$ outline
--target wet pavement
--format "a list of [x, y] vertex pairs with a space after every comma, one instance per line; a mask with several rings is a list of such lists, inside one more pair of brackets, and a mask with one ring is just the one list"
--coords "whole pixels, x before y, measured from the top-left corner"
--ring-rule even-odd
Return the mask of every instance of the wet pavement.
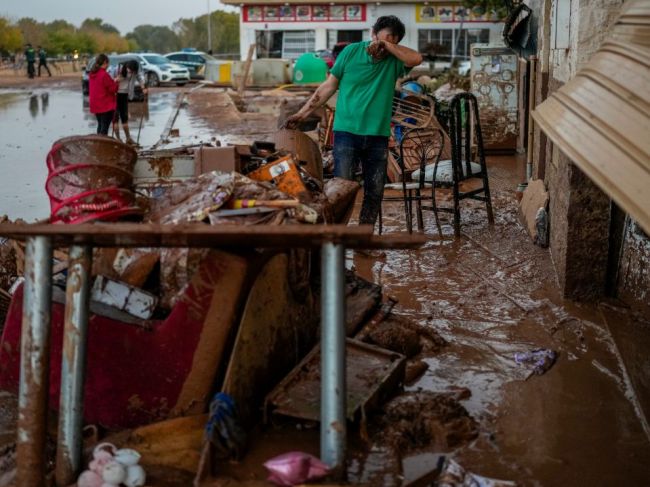
[[[420, 380], [405, 390], [443, 392], [461, 387], [468, 388], [472, 396], [460, 402], [479, 424], [479, 438], [455, 450], [424, 448], [394, 457], [378, 442], [365, 443], [354, 429], [350, 433], [348, 481], [370, 485], [399, 485], [434, 466], [438, 453], [452, 454], [464, 467], [481, 475], [515, 481], [522, 485], [592, 485], [650, 485], [650, 432], [604, 318], [610, 304], [579, 304], [561, 299], [548, 250], [533, 245], [519, 219], [514, 189], [520, 178], [524, 161], [511, 157], [491, 157], [489, 168], [495, 215], [495, 226], [488, 226], [484, 208], [478, 202], [462, 201], [462, 237], [455, 241], [451, 224], [443, 224], [443, 238], [439, 238], [431, 212], [425, 212], [425, 230], [430, 239], [419, 251], [390, 251], [368, 255], [348, 252], [346, 262], [363, 277], [384, 286], [384, 293], [399, 300], [394, 313], [439, 332], [449, 343], [441, 352], [420, 356], [430, 367]], [[48, 205], [43, 188], [46, 174], [45, 155], [54, 140], [65, 135], [94, 132], [95, 123], [80, 93], [68, 90], [38, 90], [32, 92], [0, 91], [0, 166], [4, 177], [0, 178], [0, 214], [31, 219], [47, 217]], [[287, 426], [257, 431], [244, 463], [225, 465], [220, 472], [243, 481], [260, 482], [267, 476], [261, 464], [272, 456], [294, 449], [318, 454], [318, 429], [302, 430]], [[134, 133], [143, 113], [142, 146], [155, 144], [176, 104], [179, 91], [161, 91], [152, 94], [146, 111], [132, 111]], [[514, 353], [537, 348], [550, 348], [560, 353], [557, 362], [545, 375], [531, 375], [514, 361]], [[181, 110], [176, 125], [182, 133], [208, 134], [212, 122]], [[402, 203], [384, 203], [384, 233], [405, 231]], [[220, 97], [210, 111], [225, 108]], [[449, 204], [443, 194], [438, 203]]]
[[[454, 387], [467, 387], [473, 395], [462, 403], [481, 425], [481, 433], [476, 441], [454, 453], [456, 459], [469, 470], [486, 476], [516, 481], [525, 485], [649, 485], [650, 466], [644, 459], [650, 458], [649, 431], [602, 313], [603, 304], [578, 304], [561, 299], [548, 250], [533, 245], [519, 219], [514, 190], [523, 163], [512, 158], [493, 158], [489, 161], [496, 221], [492, 228], [488, 227], [485, 210], [478, 202], [462, 202], [462, 238], [454, 241], [452, 225], [443, 225], [444, 239], [438, 237], [433, 217], [425, 211], [425, 227], [432, 240], [421, 250], [413, 252], [390, 251], [376, 259], [350, 254], [348, 264], [364, 277], [383, 285], [386, 293], [400, 300], [395, 312], [419, 323], [433, 328], [451, 343], [441, 353], [423, 359], [431, 366], [420, 381], [406, 390], [445, 391]], [[556, 364], [544, 375], [527, 378], [528, 372], [515, 363], [514, 353], [537, 348], [550, 348], [560, 353]], [[404, 230], [402, 204], [391, 203], [384, 218], [385, 232]]]
[[[489, 227], [484, 208], [477, 202], [462, 202], [462, 238], [454, 241], [452, 225], [443, 223], [443, 239], [439, 237], [431, 212], [425, 212], [425, 230], [431, 240], [419, 251], [392, 251], [370, 254], [347, 252], [347, 265], [368, 280], [383, 285], [385, 294], [397, 299], [396, 314], [437, 331], [450, 343], [438, 353], [420, 356], [430, 366], [426, 373], [405, 391], [447, 392], [467, 387], [472, 396], [460, 402], [479, 424], [479, 438], [456, 449], [422, 448], [394, 454], [373, 435], [367, 443], [356, 428], [349, 430], [348, 482], [376, 486], [398, 486], [434, 468], [439, 454], [451, 455], [471, 472], [490, 477], [515, 481], [521, 486], [581, 486], [648, 485], [650, 478], [650, 433], [602, 313], [607, 304], [579, 304], [561, 299], [548, 250], [533, 245], [519, 219], [515, 190], [524, 161], [511, 157], [493, 157], [489, 160], [496, 225]], [[240, 464], [222, 465], [220, 472], [251, 486], [267, 477], [261, 463], [275, 455], [296, 449], [318, 455], [318, 429], [305, 430], [286, 425], [257, 431], [246, 459]], [[559, 352], [557, 363], [543, 375], [532, 375], [514, 361], [514, 353], [545, 347]], [[384, 233], [405, 231], [402, 203], [384, 203]], [[440, 205], [451, 203], [441, 196]]]
[[[38, 88], [30, 91], [10, 89], [0, 90], [0, 170], [2, 174], [0, 181], [0, 215], [6, 214], [13, 219], [20, 218], [30, 221], [47, 218], [49, 214], [49, 204], [44, 188], [47, 173], [45, 158], [53, 142], [62, 137], [94, 133], [96, 129], [96, 118], [88, 111], [88, 98], [83, 96], [79, 90]], [[139, 138], [139, 143], [145, 148], [157, 143], [171, 114], [175, 111], [180, 90], [176, 89], [152, 90], [147, 103], [130, 103], [130, 125], [133, 139]], [[191, 126], [193, 138], [207, 132], [203, 123], [193, 122], [185, 109], [181, 109], [174, 125], [183, 134], [189, 134]]]

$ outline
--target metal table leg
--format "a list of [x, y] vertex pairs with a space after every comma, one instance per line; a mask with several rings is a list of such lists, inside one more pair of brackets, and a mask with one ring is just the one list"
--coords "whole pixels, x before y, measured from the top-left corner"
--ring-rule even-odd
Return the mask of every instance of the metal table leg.
[[88, 246], [72, 246], [70, 250], [66, 294], [66, 303], [62, 360], [58, 438], [56, 465], [56, 483], [60, 486], [66, 486], [74, 483], [82, 465], [83, 392], [85, 372], [89, 307], [89, 300], [92, 260], [92, 248]]
[[345, 323], [344, 250], [343, 245], [327, 242], [322, 245], [321, 298], [321, 436], [320, 444], [321, 460], [333, 468], [340, 468], [344, 466], [346, 441], [346, 404]]
[[49, 237], [36, 236], [27, 238], [25, 265], [25, 275], [21, 343], [21, 364], [20, 375], [17, 447], [17, 462], [16, 485], [23, 487], [40, 487], [45, 485], [45, 452], [47, 409], [47, 404], [49, 389], [49, 346], [52, 282], [52, 243]]

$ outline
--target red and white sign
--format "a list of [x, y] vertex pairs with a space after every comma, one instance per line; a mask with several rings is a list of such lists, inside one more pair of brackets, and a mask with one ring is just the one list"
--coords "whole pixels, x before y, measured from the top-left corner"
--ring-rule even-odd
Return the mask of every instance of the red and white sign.
[[355, 22], [362, 22], [366, 20], [366, 4], [353, 4], [345, 5], [341, 4], [331, 5], [245, 5], [242, 9], [243, 22]]

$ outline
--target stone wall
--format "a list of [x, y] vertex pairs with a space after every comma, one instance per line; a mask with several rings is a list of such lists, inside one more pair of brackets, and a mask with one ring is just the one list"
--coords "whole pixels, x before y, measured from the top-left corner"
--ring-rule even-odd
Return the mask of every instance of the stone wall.
[[627, 304], [645, 313], [650, 315], [650, 239], [634, 221], [628, 219], [618, 271], [617, 288], [617, 295]]
[[[553, 145], [539, 129], [535, 127], [534, 146], [534, 176], [545, 180], [549, 192], [550, 248], [558, 280], [565, 297], [576, 299], [587, 299], [600, 296], [604, 291], [607, 272], [609, 240], [610, 199], [563, 154]], [[543, 102], [546, 97], [569, 81], [597, 50], [620, 10], [623, 0], [544, 0], [537, 12], [539, 23], [543, 28], [538, 30], [539, 57], [536, 96], [536, 104]], [[552, 13], [554, 1], [570, 1], [569, 44], [568, 49], [552, 49]]]

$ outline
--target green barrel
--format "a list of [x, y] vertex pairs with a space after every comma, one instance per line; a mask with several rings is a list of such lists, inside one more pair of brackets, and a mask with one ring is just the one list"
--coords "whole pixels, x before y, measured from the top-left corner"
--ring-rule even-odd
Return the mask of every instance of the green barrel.
[[328, 69], [326, 62], [314, 53], [305, 53], [298, 58], [295, 64], [293, 72], [293, 83], [298, 84], [320, 83], [326, 80]]

